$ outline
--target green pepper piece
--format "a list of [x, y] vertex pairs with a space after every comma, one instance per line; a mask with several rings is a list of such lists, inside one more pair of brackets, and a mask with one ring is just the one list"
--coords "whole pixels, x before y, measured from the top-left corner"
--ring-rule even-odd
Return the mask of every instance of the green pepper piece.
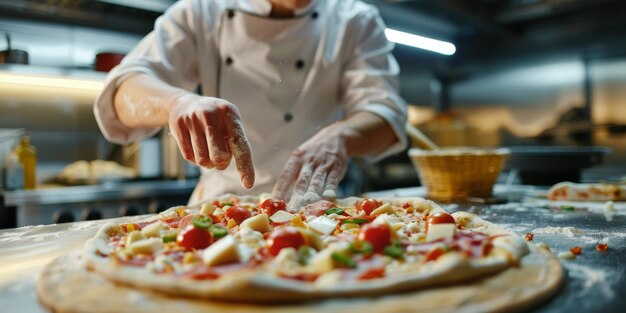
[[337, 207], [326, 210], [325, 213], [327, 215], [334, 214], [341, 215], [344, 211], [344, 209]]
[[403, 248], [402, 247], [398, 241], [395, 241], [392, 245], [386, 246], [384, 249], [385, 254], [395, 259], [401, 258], [403, 256], [404, 252]]
[[177, 233], [173, 232], [174, 233], [169, 233], [164, 235], [162, 238], [163, 243], [173, 242], [176, 241], [177, 235]]
[[210, 217], [206, 216], [197, 216], [199, 217], [194, 217], [192, 221], [194, 227], [199, 229], [208, 230], [209, 228], [212, 224], [212, 220]]
[[209, 230], [214, 238], [220, 238], [225, 237], [228, 233], [228, 229], [225, 227], [221, 225], [211, 225], [209, 228]]
[[356, 261], [348, 256], [338, 252], [333, 252], [331, 255], [332, 259], [337, 262], [346, 267], [353, 268], [357, 267], [356, 266]]
[[351, 252], [356, 253], [370, 254], [373, 253], [373, 247], [370, 242], [364, 241], [356, 241], [352, 243], [350, 243], [349, 247]]
[[363, 224], [368, 222], [368, 220], [367, 219], [359, 218], [354, 218], [352, 219], [348, 219], [343, 221], [343, 224]]
[[308, 246], [301, 246], [298, 251], [298, 262], [304, 265], [308, 264], [308, 262], [311, 257], [314, 250], [314, 249]]
[[561, 210], [574, 211], [575, 209], [576, 208], [572, 206], [568, 206], [564, 205], [560, 207]]

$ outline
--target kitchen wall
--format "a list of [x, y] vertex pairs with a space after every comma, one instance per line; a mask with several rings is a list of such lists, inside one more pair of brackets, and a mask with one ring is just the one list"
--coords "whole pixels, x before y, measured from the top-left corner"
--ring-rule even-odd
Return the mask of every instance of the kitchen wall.
[[[96, 53], [106, 51], [127, 52], [141, 39], [139, 35], [67, 25], [6, 18], [1, 18], [0, 23], [0, 34], [8, 33], [11, 37], [13, 49], [27, 50], [30, 64], [26, 66], [16, 66], [0, 65], [0, 73], [46, 77], [62, 77], [70, 79], [63, 87], [45, 87], [40, 85], [20, 84], [5, 82], [0, 84], [0, 128], [25, 128], [38, 152], [39, 162], [39, 175], [43, 180], [71, 162], [84, 159], [90, 160], [104, 157], [112, 147], [103, 138], [96, 124], [92, 109], [92, 103], [97, 94], [97, 89], [82, 88], [80, 82], [86, 80], [95, 82], [102, 81], [106, 74], [92, 71], [92, 66]], [[0, 50], [5, 50], [5, 45], [0, 39]]]

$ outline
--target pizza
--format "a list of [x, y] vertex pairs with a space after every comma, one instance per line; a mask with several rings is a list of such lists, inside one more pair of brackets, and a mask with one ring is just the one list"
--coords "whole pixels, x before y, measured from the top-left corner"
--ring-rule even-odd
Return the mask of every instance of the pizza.
[[241, 302], [283, 302], [326, 298], [376, 295], [453, 283], [495, 274], [518, 264], [529, 251], [525, 242], [519, 237], [474, 215], [463, 212], [448, 213], [432, 201], [418, 198], [367, 199], [354, 197], [332, 201], [317, 201], [294, 212], [288, 210], [284, 202], [269, 195], [239, 197], [227, 195], [198, 205], [173, 207], [140, 223], [106, 224], [85, 245], [82, 256], [88, 268], [114, 282], [137, 288], [158, 291], [169, 295]]
[[548, 198], [551, 200], [592, 201], [622, 201], [626, 200], [626, 185], [624, 184], [596, 183], [598, 184], [584, 184], [568, 182], [561, 182], [551, 187], [548, 192]]

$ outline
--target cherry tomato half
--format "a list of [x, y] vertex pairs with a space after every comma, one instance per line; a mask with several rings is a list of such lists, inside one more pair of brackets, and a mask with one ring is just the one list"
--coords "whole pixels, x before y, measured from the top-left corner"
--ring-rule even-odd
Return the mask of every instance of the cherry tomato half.
[[234, 206], [227, 208], [224, 214], [227, 220], [234, 219], [237, 224], [239, 225], [246, 219], [251, 217], [251, 212], [248, 210], [240, 206]]
[[383, 251], [386, 246], [391, 244], [391, 232], [388, 226], [384, 224], [366, 224], [361, 227], [357, 239], [363, 241], [367, 241], [371, 243], [375, 252], [379, 253]]
[[259, 207], [260, 213], [265, 213], [270, 217], [274, 214], [279, 211], [285, 211], [286, 209], [286, 204], [284, 201], [277, 199], [266, 199]]
[[290, 247], [297, 249], [305, 244], [305, 239], [303, 235], [294, 227], [285, 227], [283, 228], [279, 228], [273, 231], [269, 236], [267, 244], [269, 253], [274, 256], [277, 256], [282, 249]]
[[428, 230], [428, 226], [432, 224], [455, 224], [455, 222], [454, 218], [450, 214], [443, 212], [439, 212], [429, 216], [425, 227], [426, 233]]
[[195, 249], [203, 249], [207, 247], [212, 243], [213, 239], [211, 233], [207, 230], [196, 228], [192, 226], [194, 225], [190, 225], [179, 233], [176, 240], [178, 245], [183, 247], [188, 250]]
[[382, 206], [382, 202], [372, 199], [365, 199], [357, 204], [357, 209], [361, 210], [365, 212], [365, 215], [370, 215], [372, 211], [373, 211], [379, 207]]

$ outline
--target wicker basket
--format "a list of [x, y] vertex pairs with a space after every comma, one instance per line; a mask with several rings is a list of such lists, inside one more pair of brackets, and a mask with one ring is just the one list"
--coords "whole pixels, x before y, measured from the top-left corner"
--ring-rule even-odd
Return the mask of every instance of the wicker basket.
[[409, 149], [409, 155], [419, 174], [421, 180], [428, 190], [428, 197], [434, 200], [446, 202], [463, 201], [468, 197], [489, 197], [492, 193], [493, 186], [510, 152], [508, 149], [486, 149], [464, 148], [455, 148], [432, 151], [417, 149]]

